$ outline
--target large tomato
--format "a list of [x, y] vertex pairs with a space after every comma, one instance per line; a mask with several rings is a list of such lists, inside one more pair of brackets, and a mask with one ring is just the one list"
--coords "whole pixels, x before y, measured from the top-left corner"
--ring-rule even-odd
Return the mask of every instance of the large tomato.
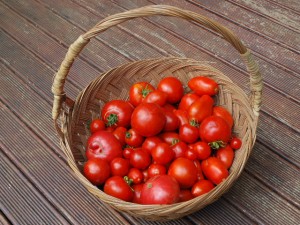
[[146, 97], [149, 93], [155, 90], [155, 89], [150, 83], [146, 82], [139, 82], [132, 85], [129, 91], [129, 99], [130, 103], [134, 106], [138, 106]]
[[179, 198], [180, 188], [177, 181], [173, 177], [166, 175], [158, 175], [153, 177], [146, 181], [146, 182], [143, 186], [141, 193], [141, 200], [142, 204], [173, 204], [177, 202], [178, 202]]
[[190, 79], [190, 80], [188, 83], [188, 85], [191, 89], [193, 91], [197, 94], [200, 95], [208, 95], [212, 96], [217, 94], [219, 90], [218, 84], [213, 80], [211, 78], [200, 76]]
[[100, 185], [102, 184], [109, 178], [110, 174], [110, 167], [107, 161], [103, 159], [95, 158], [91, 159], [89, 159], [84, 165], [84, 167], [83, 172], [85, 176], [92, 184], [96, 185]]
[[197, 169], [193, 161], [190, 160], [185, 158], [178, 158], [172, 162], [170, 166], [167, 174], [175, 178], [179, 184], [181, 188], [188, 188], [192, 187], [197, 180], [198, 175], [197, 173]]
[[210, 157], [207, 159], [202, 161], [201, 166], [204, 176], [215, 184], [217, 184], [216, 185], [220, 183], [228, 177], [229, 173], [225, 166], [221, 160], [215, 157]]
[[103, 107], [101, 113], [102, 118], [108, 127], [115, 127], [120, 126], [125, 127], [129, 127], [130, 125], [131, 116], [133, 111], [133, 107], [129, 102], [122, 100], [114, 100], [107, 102]]
[[131, 120], [131, 124], [132, 128], [136, 130], [140, 135], [147, 137], [154, 136], [159, 133], [161, 132], [164, 127], [166, 122], [166, 118], [164, 112], [160, 106], [154, 103], [141, 103], [141, 104], [137, 106], [134, 110], [132, 114]]
[[183, 86], [181, 82], [178, 78], [172, 77], [164, 77], [159, 83], [157, 89], [167, 94], [167, 102], [171, 103], [172, 104], [179, 102], [184, 94], [184, 91]]
[[228, 124], [225, 120], [220, 117], [216, 116], [210, 116], [205, 119], [202, 122], [199, 129], [200, 135], [201, 140], [208, 143], [219, 142], [227, 143], [230, 139], [231, 135], [231, 130]]
[[115, 197], [125, 201], [131, 202], [134, 196], [134, 194], [131, 188], [127, 182], [122, 178], [124, 177], [117, 176], [113, 176], [106, 180], [106, 181], [104, 185], [104, 192], [107, 194]]
[[105, 131], [99, 131], [97, 132], [96, 132], [90, 136], [87, 142], [86, 155], [88, 159], [95, 158], [99, 158], [107, 160], [109, 162], [115, 158], [118, 157], [122, 157], [122, 148], [121, 144], [111, 132]]
[[203, 95], [198, 99], [189, 107], [188, 111], [188, 115], [190, 120], [194, 120], [199, 123], [209, 116], [212, 115], [214, 100], [208, 95]]
[[218, 116], [224, 119], [228, 124], [230, 128], [231, 129], [233, 125], [234, 121], [232, 116], [230, 112], [225, 108], [221, 106], [215, 106], [214, 108], [213, 106], [213, 111], [212, 115]]

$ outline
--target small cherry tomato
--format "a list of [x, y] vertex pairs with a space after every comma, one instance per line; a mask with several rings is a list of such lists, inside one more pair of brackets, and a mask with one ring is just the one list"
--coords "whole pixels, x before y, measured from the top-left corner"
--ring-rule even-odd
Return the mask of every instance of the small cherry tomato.
[[193, 148], [196, 153], [197, 153], [197, 157], [199, 160], [203, 160], [208, 158], [211, 154], [211, 149], [209, 145], [205, 142], [195, 142], [197, 143], [193, 144]]
[[230, 142], [230, 145], [232, 149], [236, 150], [240, 149], [240, 148], [242, 144], [242, 143], [241, 139], [237, 138], [238, 137], [233, 137]]
[[96, 119], [92, 120], [92, 121], [90, 125], [90, 129], [91, 133], [94, 133], [101, 130], [105, 130], [105, 124], [103, 120], [99, 119]]
[[133, 184], [138, 184], [142, 183], [144, 178], [143, 175], [143, 174], [139, 169], [135, 168], [131, 168], [129, 171], [129, 172], [127, 176], [131, 181], [132, 179]]
[[209, 180], [199, 180], [198, 182], [193, 185], [191, 192], [194, 197], [197, 197], [204, 194], [209, 192], [210, 191], [214, 188], [214, 184]]
[[148, 168], [148, 176], [149, 178], [153, 177], [157, 175], [161, 175], [166, 174], [166, 170], [167, 171], [165, 166], [158, 164], [151, 164]]
[[200, 98], [199, 95], [198, 95], [194, 93], [188, 93], [184, 95], [181, 100], [179, 104], [178, 109], [188, 111], [189, 107], [198, 99]]
[[124, 149], [122, 154], [125, 159], [130, 159], [130, 157], [131, 153], [135, 150], [131, 147], [128, 147], [124, 148]]
[[126, 144], [125, 139], [125, 137], [127, 130], [125, 127], [118, 127], [112, 132], [114, 136], [118, 139], [122, 146], [124, 146]]
[[136, 131], [135, 129], [130, 129], [126, 132], [125, 137], [125, 141], [127, 145], [134, 147], [140, 147], [142, 144], [144, 140], [144, 137], [137, 132]]
[[214, 100], [208, 95], [203, 95], [198, 99], [189, 107], [188, 112], [189, 119], [192, 120], [196, 121], [198, 123], [202, 122], [205, 118], [211, 115], [212, 115]]
[[159, 83], [157, 87], [157, 89], [167, 94], [167, 102], [170, 102], [168, 103], [173, 104], [179, 102], [184, 94], [184, 91], [183, 86], [181, 82], [178, 78], [174, 77], [164, 77]]
[[167, 94], [159, 90], [155, 90], [151, 92], [146, 96], [146, 97], [143, 102], [148, 103], [155, 103], [161, 106], [164, 106], [167, 102]]
[[146, 82], [139, 82], [132, 85], [129, 91], [129, 101], [132, 105], [136, 107], [137, 106], [141, 103], [142, 103], [145, 98], [146, 98], [149, 93], [155, 90], [155, 89], [150, 83]]
[[134, 196], [134, 194], [131, 188], [127, 182], [122, 178], [124, 177], [117, 176], [113, 176], [106, 180], [106, 181], [104, 185], [104, 192], [107, 194], [125, 201], [131, 202]]
[[231, 166], [233, 162], [234, 156], [234, 152], [232, 148], [231, 149], [230, 145], [227, 145], [226, 147], [218, 149], [216, 155], [216, 157], [222, 161], [227, 169], [229, 169]]
[[190, 160], [196, 160], [198, 157], [197, 152], [192, 148], [194, 147], [190, 148], [190, 146], [185, 153], [185, 156], [184, 157]]
[[154, 136], [150, 137], [147, 137], [143, 143], [142, 145], [142, 149], [147, 151], [151, 154], [152, 149], [158, 145], [156, 144], [163, 142], [158, 136]]
[[130, 164], [128, 159], [120, 158], [114, 158], [110, 163], [111, 174], [114, 176], [123, 176], [127, 175], [128, 172], [130, 168]]
[[130, 164], [134, 167], [138, 169], [144, 170], [145, 169], [149, 166], [151, 162], [151, 158], [150, 154], [146, 151], [145, 151], [140, 148], [139, 149], [135, 149], [131, 152], [130, 159]]
[[189, 80], [188, 85], [192, 91], [201, 96], [204, 95], [208, 95], [212, 96], [217, 94], [219, 90], [218, 84], [212, 79], [207, 77], [201, 76], [197, 76], [199, 77], [195, 77]]
[[172, 145], [171, 144], [171, 148], [175, 155], [175, 158], [184, 157], [185, 157], [186, 152], [188, 149], [188, 148], [187, 144], [181, 141], [180, 141], [176, 143]]
[[220, 183], [228, 177], [229, 173], [225, 166], [221, 160], [215, 157], [210, 157], [207, 159], [202, 161], [201, 166], [203, 173], [206, 178], [211, 181], [216, 185]]
[[232, 116], [230, 112], [225, 108], [221, 106], [215, 106], [214, 108], [213, 106], [213, 111], [212, 115], [218, 116], [224, 119], [228, 124], [230, 128], [231, 129], [233, 125], [234, 121]]
[[156, 147], [153, 150], [152, 148], [151, 154], [154, 161], [158, 164], [165, 165], [171, 161], [174, 157], [175, 154], [171, 148], [167, 143], [158, 143]]
[[194, 198], [194, 197], [191, 192], [191, 190], [187, 189], [181, 189], [179, 195], [179, 202], [182, 202], [190, 200], [193, 198]]
[[96, 185], [100, 185], [104, 183], [110, 176], [110, 167], [107, 161], [103, 159], [95, 158], [91, 159], [89, 159], [84, 165], [84, 167], [83, 172], [85, 176], [92, 184]]
[[179, 136], [181, 140], [187, 143], [192, 143], [196, 142], [199, 137], [199, 128], [191, 124], [185, 124], [181, 126], [180, 125], [179, 132]]

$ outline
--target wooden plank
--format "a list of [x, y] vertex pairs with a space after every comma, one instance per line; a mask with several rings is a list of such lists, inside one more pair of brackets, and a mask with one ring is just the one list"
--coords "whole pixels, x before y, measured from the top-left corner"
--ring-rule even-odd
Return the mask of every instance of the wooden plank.
[[12, 223], [3, 212], [4, 211], [0, 210], [0, 224], [3, 225], [11, 225]]
[[[0, 173], [1, 183], [0, 187], [1, 199], [1, 204], [4, 208], [3, 211], [10, 212], [8, 216], [10, 217], [14, 224], [32, 224], [36, 223], [43, 224], [69, 224], [70, 221], [68, 221], [60, 215], [60, 213], [47, 202], [39, 192], [33, 186], [19, 170], [8, 159], [2, 150], [0, 153], [0, 167], [1, 171]], [[6, 111], [2, 105], [1, 111]], [[5, 148], [0, 143], [1, 149]]]
[[283, 1], [279, 0], [266, 0], [272, 4], [273, 4], [277, 3], [275, 4], [282, 6], [280, 7], [284, 7], [297, 12], [300, 14], [300, 8], [299, 1], [297, 0], [287, 0]]

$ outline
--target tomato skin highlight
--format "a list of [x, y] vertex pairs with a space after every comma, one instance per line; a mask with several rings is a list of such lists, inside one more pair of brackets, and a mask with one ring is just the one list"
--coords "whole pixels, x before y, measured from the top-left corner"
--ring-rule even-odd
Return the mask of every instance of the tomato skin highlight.
[[157, 89], [167, 94], [167, 102], [170, 102], [168, 103], [173, 104], [179, 102], [184, 94], [184, 91], [183, 86], [181, 82], [178, 78], [174, 77], [164, 77], [159, 83], [157, 87]]
[[215, 157], [210, 157], [207, 159], [202, 161], [201, 166], [203, 173], [206, 178], [212, 182], [217, 185], [219, 184], [228, 177], [229, 173], [222, 161]]
[[230, 142], [230, 145], [232, 149], [237, 150], [241, 148], [242, 143], [241, 139], [237, 138], [238, 137], [233, 137]]
[[212, 79], [207, 77], [201, 76], [197, 76], [199, 77], [195, 77], [189, 80], [188, 85], [192, 91], [201, 96], [204, 95], [208, 95], [212, 96], [217, 94], [219, 90], [218, 84]]
[[93, 184], [96, 185], [100, 185], [104, 183], [110, 176], [111, 172], [110, 171], [110, 167], [107, 161], [103, 159], [95, 158], [91, 158], [93, 159], [89, 159], [84, 165], [83, 173], [88, 180]]
[[94, 133], [101, 130], [105, 130], [105, 124], [103, 120], [99, 119], [96, 119], [92, 120], [92, 121], [90, 125], [90, 129], [91, 133]]

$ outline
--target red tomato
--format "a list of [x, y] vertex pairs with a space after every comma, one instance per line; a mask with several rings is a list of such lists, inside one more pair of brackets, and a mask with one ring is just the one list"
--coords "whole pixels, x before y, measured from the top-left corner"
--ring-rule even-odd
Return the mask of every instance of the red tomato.
[[163, 129], [163, 131], [173, 131], [177, 130], [180, 124], [180, 122], [178, 118], [174, 113], [173, 111], [169, 110], [164, 110], [165, 115], [166, 119], [166, 121], [165, 125]]
[[167, 103], [168, 101], [171, 105], [180, 101], [184, 93], [183, 85], [179, 79], [175, 77], [164, 77], [159, 83], [157, 89], [167, 94]]
[[186, 152], [188, 149], [188, 148], [187, 144], [181, 141], [179, 141], [179, 142], [172, 145], [171, 144], [171, 148], [175, 155], [175, 158], [184, 157], [185, 157]]
[[142, 204], [141, 199], [141, 192], [144, 184], [135, 184], [137, 185], [133, 185], [132, 187], [134, 191], [134, 196], [132, 200], [133, 203]]
[[124, 146], [126, 144], [125, 139], [125, 137], [127, 130], [125, 127], [118, 127], [112, 132], [114, 136], [118, 139], [122, 146]]
[[96, 119], [92, 120], [92, 121], [90, 125], [90, 129], [91, 133], [94, 133], [101, 130], [105, 130], [105, 124], [103, 120], [99, 119]]
[[216, 185], [220, 183], [228, 177], [229, 173], [222, 161], [215, 157], [209, 157], [209, 158], [203, 161], [202, 160], [201, 167], [205, 177], [211, 181]]
[[133, 184], [139, 184], [143, 182], [143, 174], [139, 169], [135, 168], [131, 168], [129, 171], [128, 175], [127, 175], [130, 180], [132, 180]]
[[179, 132], [179, 136], [181, 140], [187, 143], [192, 143], [196, 142], [199, 137], [199, 128], [190, 124], [185, 124], [181, 126], [180, 125]]
[[153, 150], [152, 148], [151, 154], [154, 161], [158, 164], [165, 165], [171, 161], [174, 157], [175, 154], [171, 148], [167, 143], [158, 143], [156, 147]]
[[220, 106], [215, 106], [214, 108], [213, 106], [213, 111], [212, 115], [218, 116], [224, 119], [228, 124], [230, 128], [231, 129], [233, 125], [234, 121], [232, 116], [230, 112], [225, 108]]
[[104, 192], [107, 194], [125, 201], [131, 202], [134, 196], [134, 194], [131, 188], [122, 177], [118, 176], [113, 176], [106, 180], [106, 181], [104, 185]]
[[191, 190], [187, 189], [182, 189], [181, 191], [180, 189], [179, 198], [179, 202], [182, 202], [190, 200], [193, 198], [194, 198], [191, 192]]
[[139, 82], [132, 85], [129, 91], [129, 100], [132, 105], [136, 107], [137, 106], [144, 100], [149, 93], [155, 90], [155, 89], [150, 83], [146, 82]]
[[185, 158], [176, 158], [171, 164], [168, 171], [168, 175], [169, 175], [175, 178], [179, 184], [181, 188], [189, 188], [193, 186], [193, 185], [197, 180], [197, 169], [193, 162], [193, 161], [190, 160]]
[[165, 110], [172, 111], [172, 112], [177, 109], [176, 108], [174, 105], [168, 103], [164, 105], [163, 108]]
[[101, 158], [106, 160], [109, 162], [113, 159], [117, 157], [122, 157], [122, 147], [120, 143], [115, 137], [113, 134], [107, 131], [98, 131], [90, 136], [87, 142], [87, 146], [86, 153], [87, 159], [96, 158]]
[[149, 178], [148, 169], [146, 169], [142, 171], [144, 179], [143, 180], [144, 184]]
[[208, 158], [211, 154], [211, 149], [209, 145], [205, 142], [198, 142], [193, 145], [194, 152], [195, 151], [197, 153], [197, 157], [199, 160], [203, 160]]
[[178, 119], [179, 119], [180, 125], [181, 126], [185, 125], [183, 124], [188, 124], [189, 122], [188, 115], [187, 111], [186, 111], [179, 109], [178, 110], [174, 110], [173, 112]]
[[188, 93], [184, 95], [181, 100], [179, 104], [178, 109], [188, 111], [189, 107], [198, 99], [200, 98], [199, 95], [198, 95], [194, 93]]
[[151, 161], [151, 157], [149, 153], [148, 152], [141, 149], [137, 149], [133, 150], [130, 156], [130, 164], [134, 167], [138, 169], [144, 170], [145, 169], [150, 165]]
[[144, 140], [144, 137], [137, 132], [136, 131], [135, 129], [129, 129], [126, 133], [125, 137], [125, 141], [127, 145], [134, 147], [140, 147], [142, 144]]
[[130, 126], [131, 116], [133, 111], [133, 107], [132, 106], [129, 102], [122, 100], [114, 100], [107, 102], [103, 107], [101, 113], [103, 121], [105, 122], [108, 127], [112, 126], [115, 127], [120, 126], [124, 127], [128, 127]]
[[154, 204], [173, 204], [177, 202], [178, 202], [179, 198], [180, 187], [179, 187], [178, 183], [173, 177], [166, 175], [159, 175], [149, 179], [143, 186], [141, 193], [141, 200], [142, 204], [147, 204], [145, 205]]
[[209, 192], [210, 191], [214, 188], [214, 184], [209, 180], [201, 180], [199, 181], [193, 185], [191, 192], [194, 197], [197, 197], [204, 194]]
[[111, 174], [114, 176], [123, 176], [127, 175], [128, 172], [130, 168], [130, 164], [128, 159], [126, 159], [118, 157], [119, 158], [114, 158], [110, 163]]
[[232, 149], [236, 150], [240, 149], [240, 148], [242, 144], [242, 143], [241, 139], [237, 138], [238, 137], [233, 137], [230, 142], [230, 145]]
[[123, 153], [122, 153], [124, 158], [126, 159], [130, 159], [130, 157], [131, 153], [135, 150], [133, 148], [129, 147], [125, 148], [124, 147]]
[[164, 106], [167, 102], [167, 94], [159, 90], [155, 90], [151, 92], [150, 92], [144, 100], [143, 102], [148, 103], [155, 103], [161, 106]]
[[165, 166], [158, 164], [151, 164], [148, 168], [148, 176], [149, 178], [153, 177], [157, 175], [161, 175], [166, 174], [166, 170], [167, 171]]
[[180, 140], [179, 135], [177, 132], [165, 132], [159, 135], [159, 136], [163, 141], [164, 142], [170, 145], [171, 145], [179, 141]]
[[232, 148], [231, 149], [230, 145], [227, 145], [226, 147], [218, 149], [216, 155], [216, 157], [222, 161], [227, 169], [229, 169], [231, 166], [233, 162], [234, 156], [234, 152]]
[[192, 91], [201, 96], [202, 95], [208, 95], [212, 96], [217, 94], [219, 90], [218, 84], [213, 80], [211, 78], [200, 76], [199, 76], [191, 79], [190, 80], [188, 83], [188, 85]]
[[205, 178], [204, 177], [201, 167], [201, 164], [199, 160], [193, 160], [194, 163], [197, 169], [197, 180], [201, 180]]
[[96, 185], [100, 185], [104, 183], [110, 176], [110, 167], [107, 161], [103, 159], [95, 158], [91, 159], [89, 159], [84, 165], [84, 167], [83, 172], [85, 176], [92, 184]]
[[209, 116], [213, 114], [212, 113], [214, 101], [209, 95], [203, 95], [198, 99], [189, 107], [188, 111], [188, 115], [190, 120], [194, 120], [198, 123], [199, 123]]
[[135, 109], [132, 114], [131, 120], [131, 124], [132, 128], [136, 130], [140, 135], [147, 137], [154, 136], [161, 132], [164, 127], [166, 122], [166, 118], [164, 113], [161, 107], [154, 103], [143, 103], [138, 106]]
[[195, 152], [195, 151], [192, 146], [192, 148], [189, 147], [185, 153], [185, 156], [184, 157], [190, 160], [196, 160], [198, 157], [197, 152]]
[[205, 142], [210, 143], [220, 141], [227, 143], [229, 140], [231, 136], [231, 131], [229, 126], [225, 120], [220, 117], [214, 116], [210, 116], [203, 120], [201, 124], [199, 129], [200, 135], [201, 140]]
[[152, 149], [157, 146], [157, 144], [162, 142], [162, 140], [157, 136], [153, 136], [151, 137], [147, 137], [143, 143], [142, 145], [142, 149], [147, 151], [151, 154]]

